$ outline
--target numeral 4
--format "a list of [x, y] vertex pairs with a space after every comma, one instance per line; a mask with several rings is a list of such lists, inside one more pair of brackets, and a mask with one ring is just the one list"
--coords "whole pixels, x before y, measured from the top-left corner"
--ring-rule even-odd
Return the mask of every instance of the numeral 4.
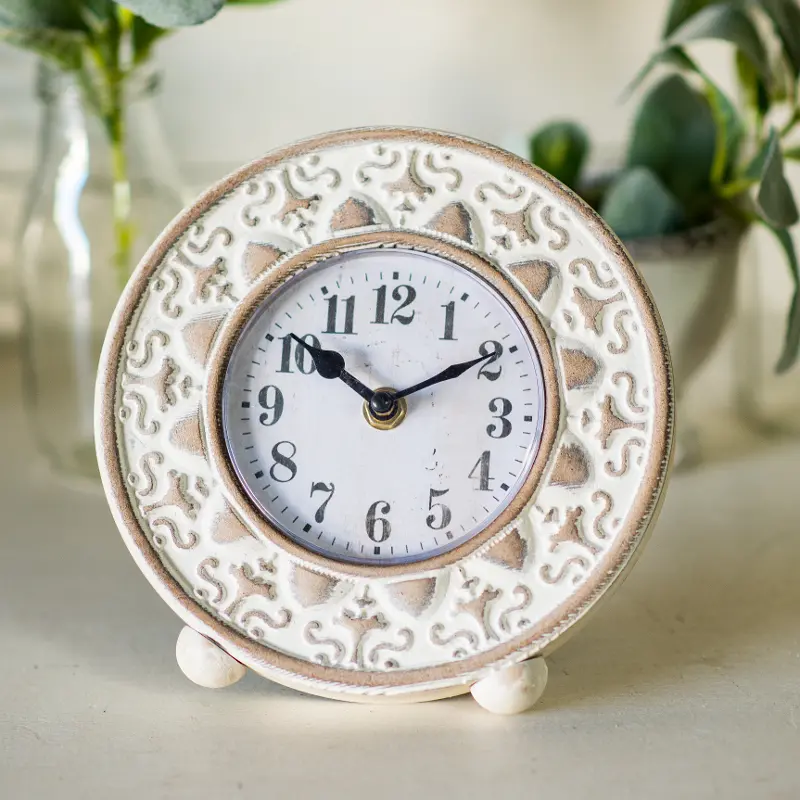
[[[479, 480], [478, 491], [491, 491], [489, 483], [494, 480], [490, 475], [490, 451], [484, 451], [470, 472], [468, 478]], [[478, 473], [476, 476], [476, 470]]]

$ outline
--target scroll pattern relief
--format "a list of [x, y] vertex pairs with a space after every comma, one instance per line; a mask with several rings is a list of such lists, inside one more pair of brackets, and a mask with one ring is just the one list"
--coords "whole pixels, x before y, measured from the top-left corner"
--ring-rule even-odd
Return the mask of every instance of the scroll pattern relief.
[[[245, 636], [310, 662], [345, 669], [388, 670], [421, 668], [481, 653], [525, 634], [568, 599], [577, 586], [595, 574], [625, 525], [647, 459], [654, 414], [650, 358], [640, 319], [612, 255], [601, 250], [580, 218], [544, 185], [460, 148], [401, 141], [389, 144], [363, 143], [302, 156], [255, 176], [230, 191], [178, 240], [155, 272], [129, 332], [117, 390], [120, 453], [130, 497], [149, 542], [175, 580], [208, 611]], [[487, 546], [452, 568], [391, 578], [359, 579], [303, 564], [253, 533], [226, 500], [205, 453], [200, 409], [208, 354], [229, 311], [278, 261], [310, 244], [352, 232], [391, 227], [441, 236], [484, 254], [525, 290], [550, 330], [563, 389], [565, 424], [533, 505]]]

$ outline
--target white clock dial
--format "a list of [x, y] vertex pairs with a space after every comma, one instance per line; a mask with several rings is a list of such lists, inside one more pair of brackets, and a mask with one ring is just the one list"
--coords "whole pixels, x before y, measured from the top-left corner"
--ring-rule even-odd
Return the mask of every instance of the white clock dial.
[[[295, 275], [257, 309], [232, 350], [223, 389], [222, 426], [230, 458], [247, 494], [270, 523], [304, 547], [337, 560], [369, 564], [387, 564], [417, 561], [448, 551], [476, 535], [500, 515], [523, 485], [539, 446], [544, 414], [544, 389], [539, 356], [521, 320], [500, 294], [478, 275], [448, 260], [418, 251], [372, 249], [339, 256]], [[450, 378], [413, 392], [393, 406], [407, 405], [405, 417], [394, 417], [390, 430], [370, 424], [362, 394], [384, 388], [400, 392], [435, 376], [447, 368], [480, 358], [484, 359]], [[292, 337], [342, 356], [350, 380], [322, 376], [331, 370]]]

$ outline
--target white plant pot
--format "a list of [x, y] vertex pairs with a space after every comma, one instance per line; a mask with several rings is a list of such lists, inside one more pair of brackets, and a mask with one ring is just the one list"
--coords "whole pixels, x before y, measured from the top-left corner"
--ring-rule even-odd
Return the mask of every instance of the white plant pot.
[[729, 402], [729, 398], [704, 395], [702, 410], [693, 407], [692, 414], [683, 414], [687, 392], [715, 351], [734, 318], [738, 265], [743, 228], [728, 220], [720, 220], [682, 233], [659, 238], [626, 242], [626, 246], [652, 292], [665, 327], [673, 361], [677, 407], [678, 435], [677, 460], [685, 465], [700, 459], [698, 428], [711, 419], [717, 407]]

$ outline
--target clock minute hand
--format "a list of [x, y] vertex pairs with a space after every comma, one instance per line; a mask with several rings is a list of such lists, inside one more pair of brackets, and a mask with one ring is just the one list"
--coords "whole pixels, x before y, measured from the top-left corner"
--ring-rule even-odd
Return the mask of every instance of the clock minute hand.
[[320, 376], [326, 379], [340, 379], [364, 399], [368, 402], [372, 400], [374, 392], [345, 370], [345, 358], [336, 351], [323, 349], [310, 345], [292, 332], [290, 336], [310, 354], [317, 372]]
[[441, 372], [434, 376], [399, 392], [393, 393], [394, 400], [399, 399], [438, 383], [453, 379], [459, 376], [477, 364], [490, 358], [496, 354], [491, 353], [472, 360], [451, 365]]

